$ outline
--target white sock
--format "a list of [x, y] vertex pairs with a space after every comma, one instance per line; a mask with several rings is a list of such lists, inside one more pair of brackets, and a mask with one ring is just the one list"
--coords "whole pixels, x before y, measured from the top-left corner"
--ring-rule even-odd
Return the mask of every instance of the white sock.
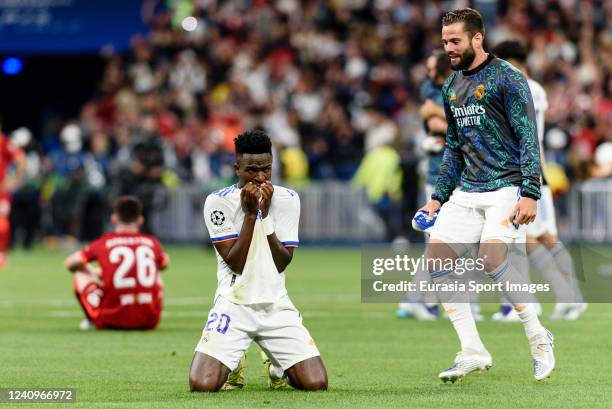
[[[473, 317], [469, 302], [467, 302], [469, 295], [456, 292], [451, 295], [446, 295], [442, 298], [446, 299], [442, 304], [451, 321], [460, 341], [462, 351], [475, 354], [488, 354], [479, 336], [475, 321]], [[436, 272], [432, 272], [433, 281], [436, 283], [450, 283], [455, 281], [450, 272], [445, 272], [440, 271]]]
[[[523, 324], [527, 337], [529, 338], [538, 333], [542, 333], [544, 329], [539, 320], [535, 306], [534, 301], [525, 299], [527, 295], [513, 292], [504, 291], [504, 295], [508, 301], [512, 304]], [[507, 259], [493, 271], [487, 274], [496, 282], [506, 282], [514, 284], [524, 284], [530, 281], [526, 272], [522, 273], [514, 267], [510, 260]]]
[[450, 319], [459, 338], [462, 351], [466, 351], [483, 354], [486, 350], [479, 336], [469, 303], [443, 303], [443, 306]]
[[539, 272], [546, 282], [550, 283], [555, 294], [556, 303], [569, 302], [573, 302], [574, 300], [573, 296], [574, 292], [566, 277], [559, 269], [550, 251], [543, 245], [538, 245], [536, 249], [529, 255], [529, 259], [530, 263], [538, 273]]
[[583, 302], [583, 298], [582, 293], [579, 287], [573, 259], [571, 255], [567, 250], [563, 243], [559, 242], [550, 250], [559, 270], [563, 273], [570, 286], [573, 291], [573, 297], [572, 302]]
[[269, 372], [271, 376], [278, 378], [283, 378], [285, 374], [283, 370], [279, 367], [272, 364], [271, 364], [269, 368]]
[[517, 312], [519, 317], [523, 323], [525, 331], [527, 338], [530, 338], [534, 335], [544, 332], [544, 329], [539, 320], [535, 304], [531, 303], [525, 303], [521, 305], [515, 305], [514, 307]]

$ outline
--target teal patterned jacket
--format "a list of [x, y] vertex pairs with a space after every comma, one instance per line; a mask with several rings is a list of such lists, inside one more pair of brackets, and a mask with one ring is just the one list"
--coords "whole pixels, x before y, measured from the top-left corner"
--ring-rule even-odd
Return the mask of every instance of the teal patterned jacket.
[[472, 70], [452, 73], [442, 87], [445, 111], [448, 124], [445, 149], [433, 199], [446, 202], [456, 187], [467, 192], [487, 192], [510, 186], [520, 186], [522, 196], [540, 199], [540, 156], [533, 102], [526, 77], [512, 65], [489, 54], [487, 61]]

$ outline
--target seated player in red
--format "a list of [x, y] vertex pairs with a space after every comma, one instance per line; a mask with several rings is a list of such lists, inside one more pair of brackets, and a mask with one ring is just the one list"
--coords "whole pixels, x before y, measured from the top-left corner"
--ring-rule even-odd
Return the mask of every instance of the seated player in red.
[[[163, 297], [163, 284], [160, 272], [168, 266], [169, 258], [156, 238], [140, 232], [140, 228], [144, 221], [141, 202], [133, 196], [122, 196], [115, 203], [111, 221], [114, 227], [114, 232], [105, 234], [81, 250], [74, 253], [65, 260], [65, 267], [70, 271], [75, 273], [73, 287], [77, 298], [85, 313], [86, 317], [81, 324], [81, 329], [89, 329], [93, 323], [97, 329], [154, 329], [160, 320]], [[100, 269], [94, 268], [90, 263], [96, 261]]]

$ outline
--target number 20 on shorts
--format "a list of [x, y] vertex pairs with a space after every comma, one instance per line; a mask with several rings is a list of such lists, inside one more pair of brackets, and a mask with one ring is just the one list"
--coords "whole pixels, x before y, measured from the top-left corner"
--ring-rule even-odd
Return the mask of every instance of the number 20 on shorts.
[[215, 323], [218, 321], [216, 328], [215, 328], [217, 332], [221, 334], [225, 334], [228, 330], [231, 319], [228, 315], [224, 314], [217, 314], [215, 311], [211, 311], [208, 318], [209, 318], [205, 326], [205, 331], [212, 331]]

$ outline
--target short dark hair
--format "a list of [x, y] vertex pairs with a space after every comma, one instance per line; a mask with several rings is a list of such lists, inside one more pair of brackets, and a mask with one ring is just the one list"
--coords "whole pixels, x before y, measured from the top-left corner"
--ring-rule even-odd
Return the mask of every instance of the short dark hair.
[[239, 156], [243, 154], [253, 154], [272, 153], [270, 137], [263, 131], [258, 129], [247, 131], [237, 136], [234, 140], [236, 156]]
[[136, 222], [142, 214], [143, 206], [141, 202], [137, 197], [133, 196], [121, 196], [115, 201], [114, 206], [114, 213], [118, 216], [119, 222], [128, 224]]
[[506, 60], [509, 59], [513, 59], [522, 64], [525, 64], [527, 59], [527, 49], [521, 41], [517, 40], [506, 40], [496, 45], [492, 51], [493, 54], [499, 58]]
[[476, 33], [480, 32], [484, 37], [485, 30], [481, 14], [477, 10], [470, 8], [464, 8], [448, 12], [444, 16], [442, 20], [443, 27], [459, 22], [463, 22], [465, 31], [469, 33], [470, 40]]
[[451, 70], [450, 60], [447, 54], [437, 49], [433, 54], [436, 59], [436, 75], [440, 77], [444, 77], [444, 78], [448, 77]]

